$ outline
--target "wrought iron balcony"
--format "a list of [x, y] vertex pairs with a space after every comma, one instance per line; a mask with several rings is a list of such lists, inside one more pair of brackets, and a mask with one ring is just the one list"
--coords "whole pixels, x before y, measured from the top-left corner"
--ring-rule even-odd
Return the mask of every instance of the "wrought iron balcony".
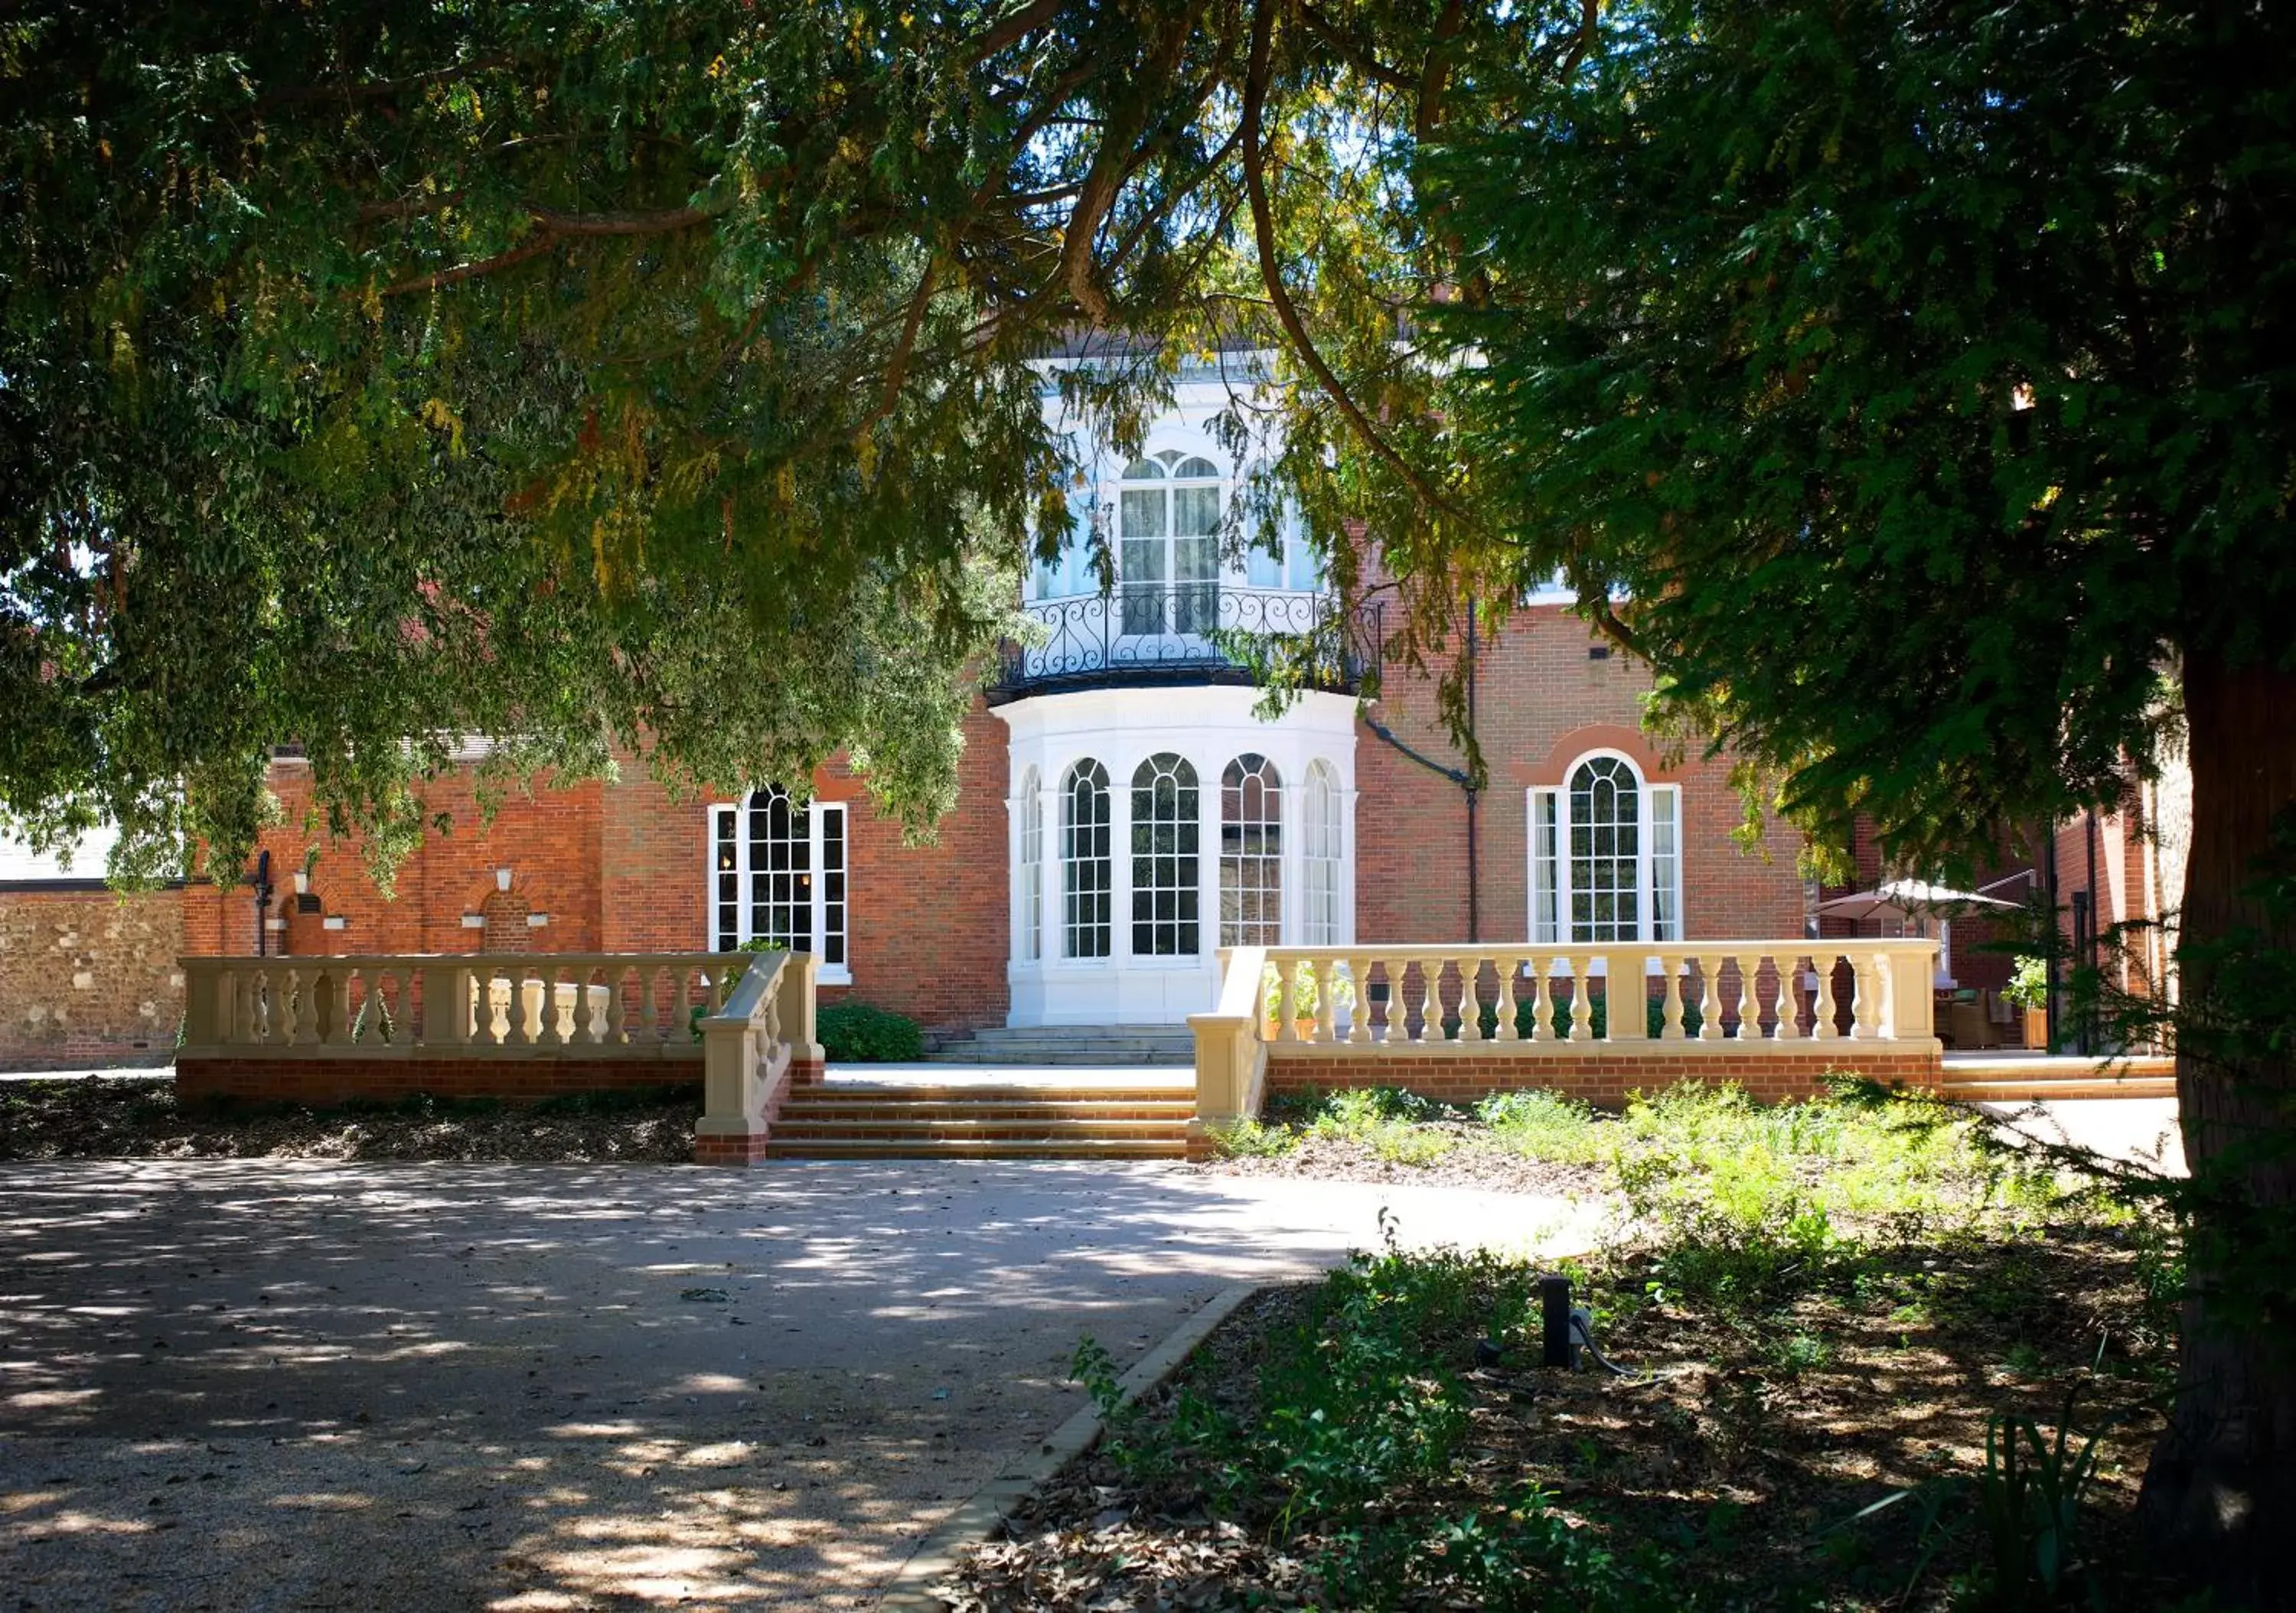
[[992, 703], [1067, 689], [1124, 685], [1252, 683], [1256, 645], [1300, 670], [1307, 687], [1352, 694], [1378, 663], [1381, 622], [1376, 606], [1345, 613], [1332, 595], [1298, 591], [1241, 587], [1209, 581], [1120, 585], [1111, 592], [1030, 602], [1021, 611], [1043, 629], [1031, 643], [1007, 643], [988, 693]]

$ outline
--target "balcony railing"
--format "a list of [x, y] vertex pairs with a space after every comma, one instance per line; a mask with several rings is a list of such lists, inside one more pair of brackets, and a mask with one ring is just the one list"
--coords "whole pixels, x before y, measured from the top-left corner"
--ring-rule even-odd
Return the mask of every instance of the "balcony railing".
[[1253, 676], [1250, 645], [1263, 643], [1310, 688], [1352, 694], [1378, 663], [1381, 622], [1376, 606], [1345, 612], [1332, 596], [1320, 593], [1232, 587], [1216, 581], [1120, 585], [1109, 593], [1037, 602], [1023, 606], [1023, 614], [1043, 628], [1035, 643], [1007, 643], [991, 697], [1006, 700], [1063, 688], [1125, 684], [1249, 682]]

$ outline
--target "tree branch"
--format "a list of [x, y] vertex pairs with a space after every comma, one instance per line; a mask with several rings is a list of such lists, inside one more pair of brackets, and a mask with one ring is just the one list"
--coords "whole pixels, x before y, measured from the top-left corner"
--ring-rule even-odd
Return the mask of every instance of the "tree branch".
[[434, 291], [461, 282], [495, 273], [539, 256], [554, 249], [560, 238], [549, 232], [539, 229], [514, 247], [492, 257], [402, 281], [383, 288], [381, 296], [394, 297], [415, 292]]
[[958, 55], [964, 67], [975, 66], [1029, 34], [1049, 24], [1060, 12], [1066, 0], [1033, 0], [981, 34], [961, 50]]
[[1300, 18], [1312, 33], [1347, 64], [1375, 82], [1406, 92], [1417, 88], [1417, 82], [1406, 73], [1382, 64], [1342, 33], [1337, 25], [1311, 3], [1300, 6]]
[[1414, 127], [1414, 136], [1423, 141], [1439, 121], [1451, 65], [1451, 45], [1464, 26], [1464, 12], [1462, 0], [1446, 0], [1435, 23], [1417, 91], [1417, 102]]
[[338, 100], [355, 102], [392, 97], [406, 90], [454, 81], [478, 72], [511, 65], [516, 58], [507, 54], [478, 59], [398, 79], [357, 84], [302, 86], [272, 92], [258, 98], [255, 109], [259, 112], [283, 106]]
[[1316, 349], [1283, 280], [1275, 251], [1275, 230], [1263, 164], [1263, 120], [1269, 78], [1274, 12], [1278, 0], [1259, 0], [1254, 14], [1250, 55], [1242, 89], [1241, 127], [1245, 183], [1261, 276], [1278, 321], [1298, 357], [1370, 450], [1387, 463], [1427, 505], [1466, 524], [1473, 524], [1377, 430]]

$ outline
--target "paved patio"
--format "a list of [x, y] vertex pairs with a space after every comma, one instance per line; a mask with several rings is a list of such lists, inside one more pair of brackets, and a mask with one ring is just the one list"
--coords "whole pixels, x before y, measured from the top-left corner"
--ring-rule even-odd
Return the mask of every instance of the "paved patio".
[[937, 1519], [1081, 1404], [1065, 1366], [1087, 1331], [1128, 1364], [1225, 1284], [1300, 1275], [1375, 1239], [1383, 1206], [1412, 1242], [1474, 1241], [1520, 1249], [1584, 1244], [1594, 1212], [1560, 1201], [1458, 1191], [1197, 1176], [1163, 1165], [788, 1165], [745, 1174], [659, 1167], [331, 1165], [235, 1161], [0, 1166], [0, 1584], [11, 1609], [860, 1608]]

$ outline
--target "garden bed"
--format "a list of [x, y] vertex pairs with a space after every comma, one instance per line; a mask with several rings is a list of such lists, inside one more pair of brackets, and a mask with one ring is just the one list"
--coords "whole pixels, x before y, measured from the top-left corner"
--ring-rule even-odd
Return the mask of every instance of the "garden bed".
[[[1627, 1375], [1540, 1366], [1535, 1269], [1487, 1255], [1371, 1253], [1319, 1284], [1266, 1291], [1216, 1332], [1161, 1392], [1113, 1419], [1111, 1437], [1040, 1492], [942, 1591], [962, 1611], [1254, 1607], [1422, 1609], [1943, 1608], [1992, 1594], [1995, 1606], [2158, 1606], [2128, 1544], [2136, 1487], [2169, 1380], [2178, 1276], [2168, 1229], [2135, 1211], [2062, 1193], [2063, 1183], [1987, 1148], [1968, 1125], [1926, 1105], [1755, 1110], [1722, 1093], [1684, 1093], [1595, 1125], [1629, 1224], [1618, 1244], [1569, 1267], [1603, 1354]], [[2054, 1474], [2073, 1494], [2070, 1533], [2045, 1490]], [[1086, 1345], [1078, 1376], [1106, 1388], [1105, 1360]], [[2073, 1435], [2055, 1455], [2069, 1404]]]
[[0, 1082], [0, 1159], [240, 1158], [547, 1162], [687, 1162], [702, 1101], [698, 1087], [689, 1085], [557, 1096], [521, 1107], [487, 1100], [412, 1098], [398, 1102], [316, 1109], [275, 1103], [180, 1104], [171, 1076], [149, 1077], [80, 1077]]

